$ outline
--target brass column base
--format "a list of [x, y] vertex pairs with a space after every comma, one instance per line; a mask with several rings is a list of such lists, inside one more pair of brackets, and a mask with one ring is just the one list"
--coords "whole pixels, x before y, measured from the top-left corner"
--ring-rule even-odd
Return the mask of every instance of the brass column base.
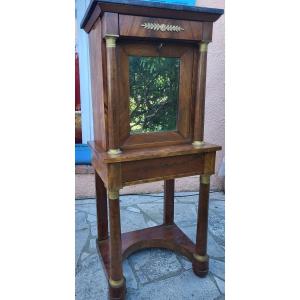
[[195, 147], [202, 147], [205, 143], [206, 142], [200, 141], [195, 141], [191, 144]]
[[198, 276], [199, 277], [204, 277], [208, 274], [209, 268], [209, 258], [207, 255], [203, 256], [201, 256], [197, 254], [194, 253], [193, 258], [194, 256], [194, 260], [192, 264], [194, 274]]
[[118, 155], [122, 153], [123, 152], [119, 149], [110, 149], [107, 153], [110, 155]]
[[116, 281], [109, 279], [109, 299], [112, 300], [125, 300], [126, 290], [126, 281], [124, 277], [122, 280]]

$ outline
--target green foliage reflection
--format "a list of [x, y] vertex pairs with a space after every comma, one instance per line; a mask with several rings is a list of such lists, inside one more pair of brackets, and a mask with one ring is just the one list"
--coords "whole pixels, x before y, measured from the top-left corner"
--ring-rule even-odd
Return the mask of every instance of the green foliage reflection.
[[152, 132], [163, 131], [169, 131], [176, 130], [178, 104], [179, 84], [179, 76], [180, 62], [179, 58], [157, 57], [147, 57], [129, 56], [129, 63], [130, 98], [130, 125], [132, 133]]

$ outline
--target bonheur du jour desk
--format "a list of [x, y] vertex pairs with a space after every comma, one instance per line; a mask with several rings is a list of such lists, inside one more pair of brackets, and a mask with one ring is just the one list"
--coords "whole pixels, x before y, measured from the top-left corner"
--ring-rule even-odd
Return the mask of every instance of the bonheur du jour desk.
[[[183, 255], [192, 261], [194, 274], [201, 277], [207, 275], [209, 263], [207, 252], [207, 231], [210, 177], [215, 171], [215, 162], [216, 152], [222, 147], [204, 142], [204, 122], [206, 71], [208, 45], [212, 40], [213, 23], [223, 14], [223, 10], [139, 1], [107, 0], [103, 1], [92, 1], [82, 22], [82, 27], [89, 35], [93, 107], [94, 141], [89, 143], [93, 153], [92, 164], [95, 170], [98, 230], [97, 248], [106, 270], [110, 293], [110, 299], [125, 299], [126, 284], [122, 269], [122, 261], [134, 252], [144, 248], [157, 247], [170, 249]], [[164, 221], [161, 225], [132, 232], [121, 234], [119, 192], [124, 186], [155, 181], [164, 180]], [[196, 245], [189, 239], [174, 222], [174, 178], [200, 174], [200, 185]], [[108, 222], [110, 230], [108, 235]]]

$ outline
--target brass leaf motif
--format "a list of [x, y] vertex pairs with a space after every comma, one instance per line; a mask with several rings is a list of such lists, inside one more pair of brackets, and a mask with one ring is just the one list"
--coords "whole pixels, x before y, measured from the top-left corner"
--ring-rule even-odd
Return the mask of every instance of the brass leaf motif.
[[170, 25], [154, 23], [145, 23], [140, 26], [144, 27], [146, 29], [157, 31], [158, 31], [167, 32], [165, 31], [172, 32], [177, 32], [184, 31], [184, 28], [181, 27], [177, 25]]

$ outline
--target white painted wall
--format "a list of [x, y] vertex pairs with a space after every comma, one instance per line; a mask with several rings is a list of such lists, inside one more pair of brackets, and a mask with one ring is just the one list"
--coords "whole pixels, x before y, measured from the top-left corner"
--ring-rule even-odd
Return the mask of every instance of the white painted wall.
[[80, 81], [80, 87], [82, 122], [82, 136], [83, 144], [87, 144], [87, 141], [93, 140], [93, 119], [92, 104], [91, 89], [90, 70], [89, 47], [88, 36], [84, 30], [80, 29], [80, 24], [83, 17], [89, 4], [90, 0], [76, 0], [75, 4], [76, 6], [76, 36], [77, 42], [76, 44], [79, 57]]

